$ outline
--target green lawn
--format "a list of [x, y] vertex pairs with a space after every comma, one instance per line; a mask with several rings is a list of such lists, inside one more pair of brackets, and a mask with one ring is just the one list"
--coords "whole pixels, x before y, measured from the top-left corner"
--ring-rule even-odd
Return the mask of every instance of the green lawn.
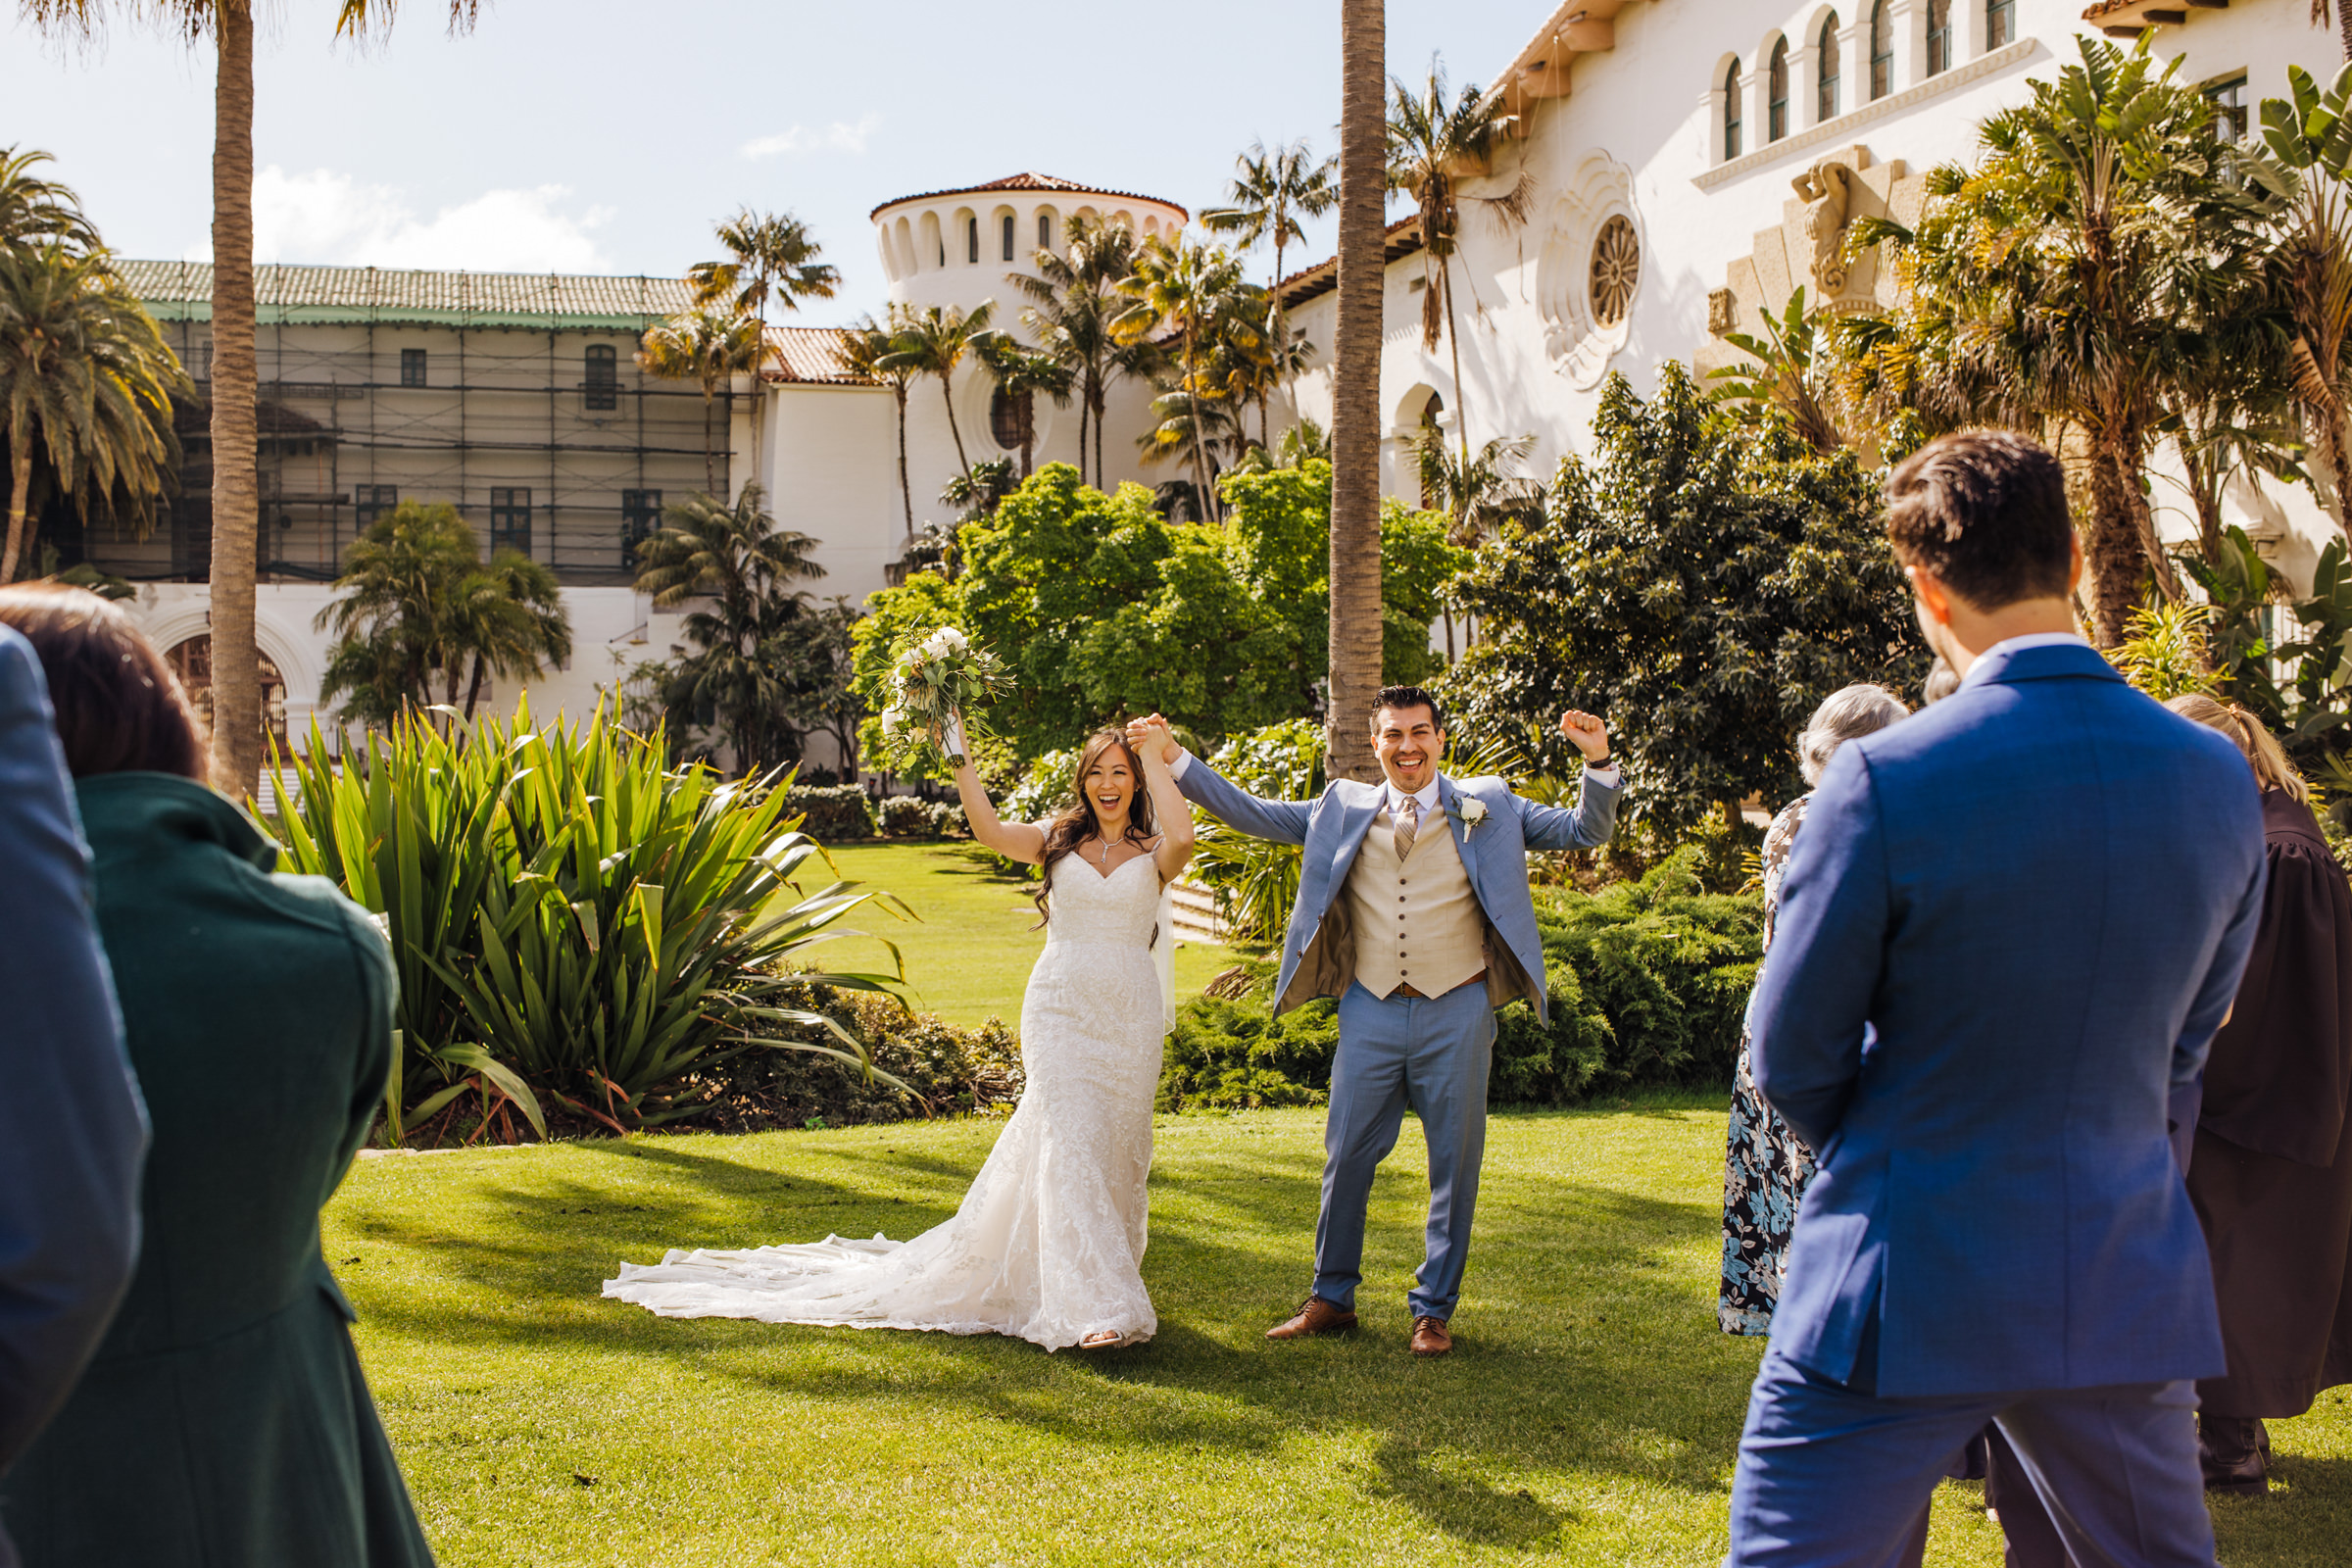
[[[1034, 886], [998, 873], [981, 854], [964, 845], [916, 844], [853, 845], [829, 851], [844, 879], [899, 894], [919, 919], [906, 922], [874, 907], [857, 910], [848, 923], [896, 943], [904, 954], [914, 1004], [959, 1025], [978, 1025], [993, 1014], [1017, 1027], [1027, 976], [1044, 942], [1032, 897]], [[1192, 995], [1237, 957], [1229, 948], [1186, 943], [1175, 953], [1178, 996]], [[822, 966], [849, 969], [888, 966], [888, 955], [874, 942], [851, 939], [816, 949], [808, 957]], [[817, 890], [804, 875], [804, 892]]]
[[[1303, 1110], [1160, 1119], [1148, 1277], [1162, 1323], [1152, 1344], [1094, 1358], [997, 1340], [661, 1319], [596, 1294], [617, 1260], [653, 1261], [665, 1246], [735, 1246], [882, 1232], [901, 1238], [947, 1218], [1002, 1124], [988, 1120], [720, 1138], [686, 1136], [363, 1159], [327, 1213], [328, 1255], [358, 1304], [360, 1348], [438, 1556], [445, 1565], [1178, 1563], [1713, 1563], [1724, 1549], [1728, 1477], [1757, 1342], [1724, 1338], [1712, 1321], [1723, 1114], [1691, 1101], [1495, 1119], [1456, 1353], [1426, 1364], [1408, 1356], [1402, 1291], [1418, 1254], [1422, 1155], [1413, 1122], [1376, 1189], [1361, 1336], [1279, 1347], [1260, 1336], [1301, 1294], [1315, 1209], [1321, 1115]], [[2331, 1394], [2319, 1414], [2275, 1426], [2282, 1486], [2267, 1503], [2226, 1502], [2216, 1510], [2230, 1568], [2339, 1565], [2352, 1535], [2352, 1410]], [[1937, 1499], [1932, 1563], [1997, 1564], [1999, 1544], [1970, 1487], [1947, 1486]], [[979, 883], [974, 907], [1003, 913], [1004, 889]]]

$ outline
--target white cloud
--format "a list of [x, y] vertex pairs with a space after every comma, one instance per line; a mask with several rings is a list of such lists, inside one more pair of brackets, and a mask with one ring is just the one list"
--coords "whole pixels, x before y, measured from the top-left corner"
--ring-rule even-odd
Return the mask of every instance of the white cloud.
[[[327, 169], [290, 174], [272, 165], [256, 175], [254, 192], [256, 261], [495, 271], [600, 271], [608, 269], [591, 231], [612, 220], [614, 209], [603, 206], [566, 211], [567, 186], [490, 190], [420, 220], [396, 187], [366, 184]], [[209, 242], [190, 251], [190, 259], [209, 259]]]
[[870, 136], [880, 123], [880, 116], [869, 112], [854, 124], [837, 121], [821, 129], [812, 129], [797, 123], [780, 133], [754, 139], [742, 145], [738, 156], [753, 159], [825, 151], [862, 155]]

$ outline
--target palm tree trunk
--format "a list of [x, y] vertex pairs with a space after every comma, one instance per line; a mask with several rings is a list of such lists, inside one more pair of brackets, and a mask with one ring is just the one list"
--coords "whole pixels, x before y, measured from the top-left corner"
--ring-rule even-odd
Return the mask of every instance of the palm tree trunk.
[[713, 390], [710, 382], [706, 380], [704, 388], [706, 397], [705, 425], [706, 493], [716, 499], [714, 457], [714, 440], [711, 420], [714, 396]]
[[2100, 648], [2115, 648], [2124, 641], [2126, 624], [2138, 604], [2142, 575], [2148, 564], [2129, 496], [2132, 478], [2111, 442], [2101, 439], [2092, 445], [2089, 464], [2089, 525], [2084, 543], [2091, 583], [2092, 637]]
[[11, 496], [5, 546], [0, 548], [0, 587], [13, 582], [24, 542], [33, 461], [28, 429], [26, 439], [16, 443], [12, 449]]
[[477, 651], [472, 659], [470, 678], [463, 710], [466, 722], [471, 724], [486, 675], [485, 662], [482, 654]]
[[1458, 333], [1450, 283], [1450, 255], [1441, 259], [1440, 278], [1444, 293], [1444, 305], [1456, 399], [1454, 413], [1462, 464], [1466, 474], [1470, 466], [1470, 452], [1467, 435], [1466, 393], [1463, 386], [1459, 358]]
[[261, 696], [256, 629], [258, 502], [253, 208], [254, 23], [249, 0], [221, 0], [214, 9], [218, 44], [214, 171], [211, 424], [213, 506], [209, 601], [214, 712], [212, 761], [215, 784], [241, 802], [258, 784], [261, 756]]
[[[2322, 505], [2341, 531], [2352, 537], [2352, 527], [2347, 527], [2346, 464], [2348, 441], [2344, 406], [2330, 377], [2324, 372], [2320, 357], [2313, 352], [2314, 339], [2308, 326], [2289, 345], [2289, 367], [2296, 397], [2310, 417], [2316, 458], [2315, 490]], [[2297, 300], [2299, 308], [2321, 291], [2306, 283]], [[2298, 313], [2318, 316], [2316, 308]]]
[[943, 390], [943, 398], [960, 467], [968, 481], [971, 471], [971, 466], [960, 438], [959, 428], [954, 412], [950, 373], [941, 373], [940, 378]]
[[1190, 398], [1191, 424], [1196, 492], [1196, 510], [1201, 522], [1214, 521], [1214, 515], [1207, 480], [1207, 468], [1202, 434], [1202, 403], [1196, 376], [1196, 346], [1191, 322], [1188, 318], [1184, 349], [1184, 382]]
[[907, 540], [911, 542], [913, 530], [911, 508], [911, 495], [906, 453], [906, 428], [907, 391], [903, 381], [894, 388], [897, 408], [898, 429], [898, 461]]
[[1081, 419], [1078, 441], [1079, 466], [1082, 486], [1088, 483], [1087, 471], [1089, 456], [1088, 450], [1093, 402], [1093, 380], [1091, 373], [1081, 383], [1078, 400], [1081, 413]]
[[1099, 490], [1107, 490], [1107, 477], [1102, 452], [1103, 427], [1106, 419], [1106, 387], [1098, 387], [1098, 401], [1094, 417], [1095, 484]]
[[1334, 464], [1330, 536], [1329, 700], [1327, 706], [1327, 768], [1330, 776], [1368, 780], [1381, 776], [1368, 728], [1382, 674], [1381, 552], [1379, 525], [1379, 383], [1384, 258], [1386, 95], [1384, 0], [1342, 0], [1343, 89], [1338, 250], [1339, 275], [1332, 444]]

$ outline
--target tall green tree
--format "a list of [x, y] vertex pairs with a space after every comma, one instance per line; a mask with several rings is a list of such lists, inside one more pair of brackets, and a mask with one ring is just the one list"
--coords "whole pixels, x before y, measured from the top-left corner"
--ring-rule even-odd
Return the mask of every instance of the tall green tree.
[[448, 689], [453, 706], [461, 663], [466, 667], [466, 686], [462, 715], [472, 722], [487, 678], [528, 678], [538, 676], [549, 662], [560, 665], [571, 657], [571, 633], [555, 569], [514, 549], [500, 549], [487, 564], [464, 578], [454, 599], [448, 637]]
[[757, 371], [764, 351], [763, 331], [757, 318], [704, 306], [651, 326], [642, 336], [635, 360], [642, 370], [659, 378], [697, 381], [704, 395], [706, 478], [707, 491], [716, 493], [714, 435], [712, 417], [718, 392], [729, 384], [733, 374]]
[[[2352, 426], [2348, 426], [2347, 404], [2352, 402], [2352, 64], [2339, 71], [2325, 93], [2301, 68], [2289, 66], [2289, 95], [2261, 103], [2262, 139], [2284, 172], [2283, 186], [2289, 198], [2264, 267], [2269, 293], [2290, 322], [2288, 383], [2311, 424], [2320, 498], [2341, 531], [2347, 531], [2347, 487], [2352, 487]], [[2352, 41], [2352, 11], [2347, 11], [2347, 38]]]
[[1271, 359], [1269, 384], [1259, 393], [1261, 445], [1271, 445], [1267, 406], [1272, 391], [1288, 385], [1301, 367], [1305, 354], [1288, 352], [1294, 344], [1303, 349], [1303, 340], [1290, 330], [1278, 288], [1286, 273], [1283, 257], [1290, 243], [1305, 239], [1301, 220], [1325, 217], [1339, 204], [1338, 158], [1315, 160], [1303, 138], [1268, 149], [1258, 141], [1237, 160], [1237, 172], [1229, 190], [1229, 205], [1203, 211], [1200, 221], [1212, 232], [1233, 232], [1245, 253], [1268, 243], [1273, 258], [1264, 335], [1277, 352]]
[[2073, 434], [2082, 444], [2092, 631], [2102, 647], [2119, 644], [2150, 573], [2168, 597], [2179, 593], [2142, 488], [2143, 469], [2161, 433], [2168, 379], [2201, 333], [2242, 298], [2276, 205], [2240, 176], [2244, 157], [2217, 132], [2210, 103], [2172, 79], [2180, 62], [2158, 67], [2145, 38], [2131, 52], [2089, 37], [2056, 81], [2034, 80], [2029, 101], [1997, 112], [1981, 123], [1976, 167], [1942, 166], [1926, 176], [1927, 202], [1916, 230], [1880, 219], [1856, 224], [1856, 243], [1886, 242], [1907, 291], [1890, 332], [1874, 328], [1877, 363], [1905, 359], [1910, 400], [1937, 424], [1979, 420]]
[[1337, 251], [1338, 294], [1334, 354], [1333, 483], [1330, 515], [1330, 596], [1327, 768], [1332, 776], [1367, 780], [1380, 777], [1369, 730], [1382, 647], [1379, 455], [1380, 432], [1379, 378], [1386, 260], [1385, 213], [1388, 185], [1384, 0], [1341, 0], [1342, 106]]
[[914, 532], [906, 449], [906, 419], [908, 389], [916, 372], [910, 367], [894, 359], [901, 346], [897, 328], [906, 308], [895, 304], [888, 308], [892, 326], [883, 326], [866, 315], [842, 331], [842, 357], [847, 368], [859, 376], [888, 387], [893, 395], [896, 418], [898, 471], [902, 493], [906, 538], [911, 542]]
[[[1239, 262], [1221, 247], [1202, 246], [1155, 235], [1148, 239], [1136, 257], [1133, 271], [1116, 286], [1130, 304], [1111, 320], [1114, 333], [1122, 341], [1134, 343], [1162, 330], [1173, 331], [1177, 342], [1178, 387], [1198, 400], [1218, 395], [1202, 373], [1212, 337], [1225, 318], [1236, 312], [1241, 298], [1257, 293], [1244, 278]], [[1202, 417], [1195, 417], [1188, 423], [1196, 491], [1211, 520], [1217, 515]]]
[[956, 372], [980, 338], [993, 332], [994, 300], [987, 300], [966, 311], [957, 306], [931, 306], [907, 312], [895, 335], [899, 346], [879, 363], [889, 368], [930, 375], [939, 381], [960, 470], [968, 477], [972, 466], [962, 442], [955, 411], [953, 384]]
[[696, 307], [720, 306], [766, 323], [769, 301], [786, 311], [797, 310], [806, 298], [833, 298], [841, 283], [839, 269], [822, 261], [822, 248], [800, 218], [790, 213], [760, 213], [746, 209], [715, 226], [715, 236], [727, 254], [727, 259], [695, 264], [686, 274]]
[[[156, 23], [195, 43], [209, 36], [216, 44], [213, 253], [211, 428], [214, 485], [209, 609], [213, 654], [214, 777], [241, 797], [259, 782], [262, 729], [260, 661], [255, 625], [259, 494], [256, 460], [258, 384], [253, 260], [254, 8], [251, 0], [18, 0], [21, 13], [47, 36], [90, 44], [101, 36], [110, 11]], [[362, 39], [392, 25], [397, 0], [338, 0], [335, 36]], [[452, 34], [471, 28], [480, 0], [447, 0], [447, 18]]]
[[14, 580], [20, 561], [37, 559], [27, 525], [36, 459], [45, 462], [54, 484], [84, 507], [111, 502], [141, 517], [164, 491], [179, 452], [172, 427], [171, 398], [192, 390], [155, 322], [115, 276], [103, 251], [74, 252], [53, 238], [40, 243], [0, 243], [0, 442], [10, 457], [6, 541], [0, 545], [0, 585]]
[[1423, 347], [1435, 351], [1443, 335], [1449, 344], [1462, 461], [1469, 462], [1469, 430], [1466, 390], [1461, 377], [1455, 304], [1452, 292], [1452, 259], [1458, 250], [1464, 208], [1482, 211], [1500, 225], [1524, 223], [1533, 187], [1525, 170], [1500, 193], [1471, 195], [1462, 188], [1468, 172], [1486, 167], [1499, 138], [1505, 116], [1499, 94], [1489, 94], [1469, 83], [1452, 96], [1441, 62], [1433, 58], [1425, 85], [1417, 92], [1395, 80], [1387, 127], [1388, 182], [1416, 202], [1426, 282], [1423, 300]]
[[[1069, 372], [1080, 411], [1080, 471], [1083, 482], [1104, 485], [1102, 435], [1109, 387], [1122, 375], [1149, 375], [1157, 358], [1156, 347], [1147, 338], [1122, 343], [1111, 322], [1128, 303], [1116, 292], [1118, 284], [1132, 273], [1137, 245], [1133, 229], [1124, 222], [1105, 222], [1080, 218], [1067, 226], [1063, 253], [1041, 248], [1034, 257], [1038, 275], [1008, 274], [1008, 279], [1029, 302], [1019, 318], [1043, 352], [1052, 356]], [[1092, 437], [1093, 473], [1087, 474], [1090, 432]]]
[[1574, 760], [1550, 722], [1564, 706], [1629, 717], [1618, 729], [1633, 814], [1672, 833], [1688, 829], [1756, 792], [1775, 802], [1796, 792], [1793, 739], [1813, 707], [1836, 688], [1872, 679], [1908, 691], [1929, 663], [1912, 615], [1906, 581], [1884, 537], [1878, 480], [1848, 450], [1822, 457], [1783, 419], [1742, 426], [1671, 361], [1647, 403], [1612, 374], [1593, 423], [1592, 457], [1565, 460], [1540, 523], [1507, 522], [1454, 588], [1457, 601], [1481, 616], [1482, 639], [1442, 681], [1464, 742], [1509, 744], [1541, 769], [1566, 771]]
[[999, 393], [1013, 401], [1019, 423], [1020, 479], [1026, 480], [1032, 473], [1036, 433], [1035, 399], [1047, 396], [1058, 407], [1066, 407], [1071, 400], [1072, 372], [1054, 354], [1025, 348], [1009, 335], [1000, 332], [982, 337], [975, 347]]
[[675, 665], [672, 711], [712, 710], [739, 769], [747, 773], [781, 762], [788, 730], [777, 721], [789, 699], [789, 673], [773, 645], [808, 609], [808, 593], [795, 585], [821, 578], [826, 571], [811, 556], [819, 541], [805, 533], [777, 528], [759, 485], [749, 483], [731, 508], [710, 495], [697, 495], [665, 508], [663, 524], [642, 545], [635, 588], [664, 608], [702, 597], [713, 602], [683, 616], [682, 629], [695, 650]]

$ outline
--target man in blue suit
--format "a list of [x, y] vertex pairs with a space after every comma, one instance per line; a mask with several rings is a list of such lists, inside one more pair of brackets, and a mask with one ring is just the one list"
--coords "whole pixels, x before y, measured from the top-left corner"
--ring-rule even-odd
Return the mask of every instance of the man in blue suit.
[[1577, 808], [1548, 808], [1516, 796], [1500, 778], [1448, 779], [1438, 771], [1447, 739], [1440, 704], [1420, 687], [1391, 686], [1380, 692], [1371, 721], [1384, 783], [1335, 780], [1315, 802], [1271, 801], [1248, 794], [1174, 745], [1157, 716], [1130, 727], [1137, 745], [1161, 745], [1184, 796], [1229, 826], [1252, 836], [1303, 847], [1299, 894], [1286, 933], [1275, 997], [1278, 1013], [1317, 996], [1340, 998], [1312, 1292], [1297, 1315], [1268, 1332], [1276, 1340], [1353, 1329], [1369, 1191], [1377, 1166], [1395, 1145], [1407, 1104], [1420, 1116], [1427, 1145], [1431, 1190], [1425, 1259], [1409, 1297], [1414, 1354], [1446, 1354], [1464, 1271], [1482, 1158], [1494, 1009], [1519, 997], [1545, 1013], [1544, 963], [1526, 874], [1526, 851], [1601, 846], [1610, 838], [1623, 786], [1600, 719], [1572, 710], [1560, 727], [1587, 760]]
[[2233, 998], [2258, 919], [2266, 859], [2252, 774], [2231, 745], [2132, 690], [2075, 631], [2071, 594], [2082, 571], [2056, 461], [2030, 440], [1971, 431], [1931, 443], [1889, 478], [1888, 536], [1911, 577], [1922, 627], [1963, 682], [1955, 694], [1911, 719], [1839, 748], [1790, 856], [1774, 945], [1749, 1006], [1756, 1080], [1764, 1096], [1820, 1156], [1795, 1228], [1773, 1336], [1753, 1389], [1733, 1490], [1731, 1564], [1887, 1564], [1923, 1530], [1930, 1495], [1948, 1459], [1990, 1418], [2009, 1439], [2077, 1564], [2211, 1565], [2191, 1383], [2224, 1367], [2206, 1251], [2166, 1134], [2168, 1090], [2194, 1078]]
[[[147, 1134], [145, 1112], [124, 1053], [112, 984], [92, 919], [89, 864], [39, 662], [22, 635], [0, 626], [0, 994], [8, 1013], [0, 1023], [0, 1472], [16, 1460], [65, 1400], [111, 1320], [131, 1276], [137, 1249], [138, 1185]], [[0, 1533], [0, 1568], [17, 1561], [5, 1534]]]

